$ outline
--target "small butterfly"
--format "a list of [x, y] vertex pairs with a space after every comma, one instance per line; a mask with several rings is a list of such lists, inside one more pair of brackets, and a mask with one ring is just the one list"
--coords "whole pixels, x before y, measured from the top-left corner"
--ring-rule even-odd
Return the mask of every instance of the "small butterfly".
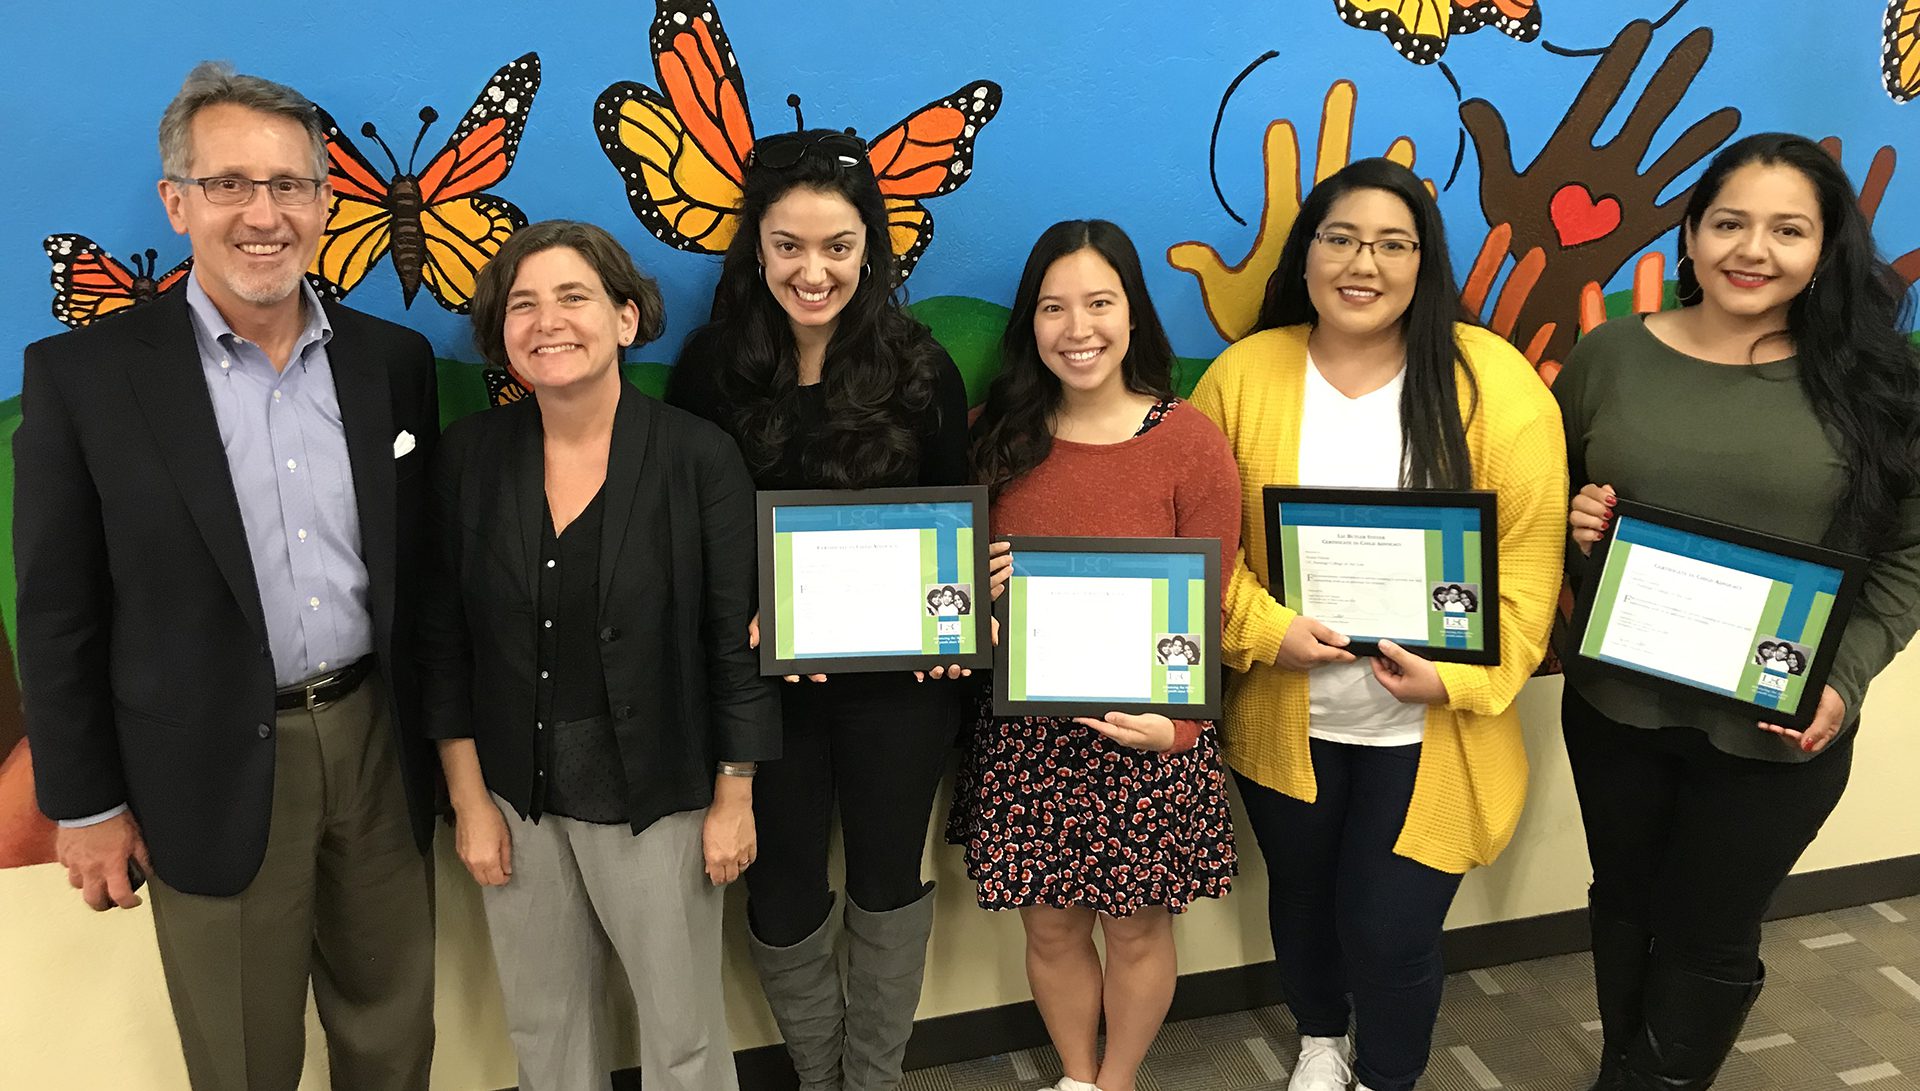
[[[662, 242], [679, 249], [706, 254], [722, 254], [736, 233], [748, 154], [755, 142], [741, 70], [711, 0], [659, 0], [648, 35], [660, 91], [631, 81], [610, 85], [596, 100], [595, 125], [604, 152], [625, 180], [630, 205], [644, 226]], [[932, 240], [932, 217], [922, 201], [957, 190], [971, 174], [975, 137], [1000, 109], [1000, 86], [982, 79], [911, 113], [868, 145], [868, 157], [885, 201], [897, 279], [904, 280]]]
[[500, 182], [511, 168], [542, 75], [537, 54], [530, 52], [496, 71], [442, 148], [417, 175], [412, 164], [427, 130], [440, 116], [430, 106], [420, 109], [421, 127], [404, 173], [370, 121], [361, 127], [362, 135], [376, 142], [393, 167], [390, 178], [375, 169], [323, 109], [320, 116], [326, 133], [332, 195], [327, 226], [311, 270], [323, 291], [339, 299], [352, 290], [384, 255], [390, 253], [408, 307], [423, 283], [443, 307], [460, 314], [468, 311], [478, 273], [512, 233], [528, 221], [512, 203], [481, 190]]
[[1430, 64], [1442, 58], [1451, 35], [1465, 35], [1491, 25], [1507, 36], [1523, 42], [1535, 40], [1541, 27], [1537, 0], [1334, 0], [1340, 19], [1355, 27], [1384, 33], [1401, 56], [1416, 64]]
[[532, 396], [530, 391], [511, 369], [487, 368], [484, 372], [484, 380], [488, 391], [489, 405], [496, 407], [507, 405]]
[[1884, 48], [1882, 60], [1883, 78], [1886, 89], [1896, 102], [1910, 102], [1920, 95], [1920, 0], [1890, 0], [1884, 19]]
[[130, 256], [131, 270], [85, 236], [68, 233], [48, 235], [43, 241], [43, 249], [52, 263], [52, 316], [76, 329], [103, 316], [150, 301], [181, 284], [191, 266], [191, 257], [156, 278], [157, 251], [150, 248]]

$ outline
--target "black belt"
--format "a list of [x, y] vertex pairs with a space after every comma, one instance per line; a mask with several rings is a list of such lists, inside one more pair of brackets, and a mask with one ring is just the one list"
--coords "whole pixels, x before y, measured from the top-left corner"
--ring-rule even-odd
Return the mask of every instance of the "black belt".
[[373, 657], [367, 656], [346, 667], [310, 678], [302, 682], [276, 691], [275, 708], [281, 711], [295, 709], [319, 710], [350, 695], [372, 671]]

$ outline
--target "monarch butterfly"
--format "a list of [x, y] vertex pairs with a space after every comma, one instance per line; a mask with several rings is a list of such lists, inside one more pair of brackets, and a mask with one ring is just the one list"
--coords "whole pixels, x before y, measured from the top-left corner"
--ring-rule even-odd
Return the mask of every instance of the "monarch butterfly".
[[484, 379], [487, 389], [490, 406], [496, 407], [508, 405], [531, 396], [531, 392], [510, 369], [498, 368], [487, 368], [484, 373]]
[[70, 327], [79, 328], [102, 316], [148, 302], [181, 284], [191, 266], [191, 257], [157, 277], [157, 251], [150, 248], [129, 258], [132, 268], [115, 259], [90, 239], [80, 234], [60, 233], [46, 236], [42, 246], [52, 264], [51, 283], [53, 289], [52, 316]]
[[538, 55], [530, 52], [496, 71], [441, 150], [416, 174], [412, 163], [427, 130], [440, 116], [431, 106], [420, 109], [421, 128], [404, 172], [370, 121], [360, 131], [380, 147], [392, 166], [391, 177], [378, 172], [324, 110], [319, 113], [326, 134], [331, 192], [328, 222], [311, 270], [322, 290], [339, 299], [352, 290], [384, 255], [390, 253], [408, 307], [423, 283], [442, 306], [456, 313], [468, 313], [477, 275], [511, 233], [528, 221], [512, 203], [481, 190], [502, 180], [511, 168], [541, 77]]
[[1920, 95], [1920, 0], [1889, 0], [1884, 22], [1883, 80], [1888, 93], [1897, 102], [1908, 102]]
[[[644, 226], [660, 241], [684, 251], [722, 254], [736, 232], [747, 158], [755, 140], [747, 106], [743, 76], [712, 0], [659, 0], [648, 35], [659, 90], [629, 81], [610, 85], [596, 100], [595, 125], [604, 152], [625, 180], [630, 205]], [[897, 279], [904, 280], [932, 240], [932, 217], [922, 201], [956, 190], [971, 174], [975, 137], [997, 112], [1002, 98], [998, 85], [982, 79], [921, 107], [870, 143], [868, 157], [886, 204]]]
[[1465, 35], [1490, 25], [1518, 41], [1533, 41], [1538, 35], [1541, 26], [1537, 0], [1334, 0], [1339, 18], [1354, 27], [1382, 32], [1403, 57], [1416, 64], [1430, 64], [1440, 59], [1447, 47], [1450, 35]]

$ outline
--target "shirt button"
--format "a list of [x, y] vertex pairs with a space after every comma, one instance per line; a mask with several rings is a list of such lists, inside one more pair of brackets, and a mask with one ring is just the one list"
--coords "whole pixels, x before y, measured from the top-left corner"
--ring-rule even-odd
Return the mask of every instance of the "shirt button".
[[223, 370], [227, 370], [230, 369], [230, 360], [223, 358], [220, 365]]
[[551, 628], [553, 623], [550, 619], [543, 621], [543, 628]]
[[286, 463], [286, 465], [289, 471], [293, 471], [297, 469], [297, 462], [293, 459], [289, 458]]
[[546, 567], [550, 569], [555, 567], [555, 560], [550, 559], [546, 561]]
[[282, 392], [278, 390], [275, 390], [272, 395], [272, 400], [277, 403], [281, 401], [282, 397]]
[[309, 602], [308, 603], [311, 609], [316, 610], [320, 607], [320, 600], [316, 597], [310, 597]]
[[297, 532], [297, 536], [300, 541], [305, 541], [309, 535], [305, 529], [299, 529]]
[[544, 730], [544, 723], [537, 721], [536, 724], [536, 730]]
[[549, 672], [543, 669], [540, 673], [540, 678], [544, 680], [549, 678]]
[[320, 661], [317, 665], [317, 670], [324, 671], [328, 669], [328, 663], [325, 661]]
[[257, 733], [260, 738], [265, 739], [271, 737], [272, 729], [268, 724], [262, 723], [257, 726]]

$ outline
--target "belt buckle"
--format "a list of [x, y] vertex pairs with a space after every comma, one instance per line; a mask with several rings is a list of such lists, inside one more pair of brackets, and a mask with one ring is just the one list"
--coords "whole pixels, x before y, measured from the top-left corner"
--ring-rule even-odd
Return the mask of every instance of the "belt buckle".
[[317, 694], [320, 687], [333, 679], [329, 678], [322, 681], [308, 684], [304, 686], [304, 708], [310, 712], [321, 710], [331, 705], [333, 701], [318, 699]]

